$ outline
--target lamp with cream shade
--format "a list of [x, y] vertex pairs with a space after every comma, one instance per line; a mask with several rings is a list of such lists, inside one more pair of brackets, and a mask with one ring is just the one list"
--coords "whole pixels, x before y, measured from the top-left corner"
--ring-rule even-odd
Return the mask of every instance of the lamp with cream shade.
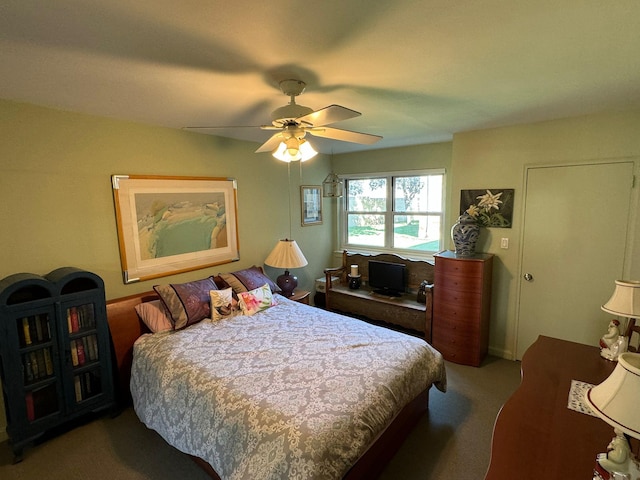
[[615, 436], [608, 446], [607, 453], [597, 454], [596, 467], [593, 478], [636, 480], [640, 480], [640, 466], [631, 449], [626, 435], [640, 440], [640, 416], [638, 409], [640, 402], [640, 354], [628, 352], [620, 354], [616, 367], [610, 376], [602, 383], [587, 390], [585, 394], [586, 402], [599, 417], [614, 428]]
[[301, 250], [295, 240], [284, 239], [277, 242], [275, 247], [264, 262], [265, 264], [275, 268], [285, 268], [284, 274], [277, 277], [276, 283], [282, 291], [282, 295], [286, 297], [291, 297], [298, 283], [296, 277], [291, 275], [289, 270], [293, 268], [300, 268], [306, 266], [308, 263]]

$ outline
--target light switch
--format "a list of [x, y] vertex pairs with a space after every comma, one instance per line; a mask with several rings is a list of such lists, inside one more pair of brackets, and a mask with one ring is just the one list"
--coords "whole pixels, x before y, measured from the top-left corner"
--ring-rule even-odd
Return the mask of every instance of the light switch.
[[509, 247], [509, 238], [501, 238], [501, 242], [500, 247], [503, 249], [508, 249]]

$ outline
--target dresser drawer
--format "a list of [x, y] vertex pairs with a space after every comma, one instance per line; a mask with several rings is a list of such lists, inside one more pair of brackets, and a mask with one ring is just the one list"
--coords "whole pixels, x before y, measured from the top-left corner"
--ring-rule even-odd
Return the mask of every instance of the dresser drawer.
[[436, 257], [436, 264], [442, 272], [446, 275], [458, 275], [476, 278], [481, 278], [485, 267], [484, 262], [479, 261], [467, 260], [451, 259]]
[[464, 345], [456, 343], [452, 344], [438, 344], [434, 341], [433, 345], [442, 355], [445, 360], [460, 364], [474, 366], [480, 366], [486, 353], [480, 351], [478, 347], [471, 341]]
[[436, 275], [434, 280], [435, 284], [436, 292], [439, 290], [453, 290], [461, 292], [475, 292], [480, 293], [482, 290], [482, 286], [476, 277], [466, 277], [450, 275]]
[[461, 363], [474, 364], [479, 363], [481, 347], [476, 340], [477, 334], [476, 332], [463, 329], [447, 329], [437, 328], [432, 333], [433, 345], [443, 356], [447, 360]]
[[436, 287], [434, 290], [434, 308], [438, 308], [439, 305], [444, 303], [449, 304], [463, 305], [471, 307], [480, 307], [482, 303], [482, 294], [478, 292], [454, 290], [450, 289]]
[[455, 325], [465, 329], [471, 328], [479, 332], [480, 315], [481, 311], [479, 307], [470, 307], [463, 305], [450, 304], [444, 303], [434, 309], [434, 317], [436, 324], [445, 328]]

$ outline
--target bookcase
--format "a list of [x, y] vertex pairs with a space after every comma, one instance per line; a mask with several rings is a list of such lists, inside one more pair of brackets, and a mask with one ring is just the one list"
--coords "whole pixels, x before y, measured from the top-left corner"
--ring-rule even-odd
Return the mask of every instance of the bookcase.
[[0, 370], [7, 420], [7, 432], [16, 460], [20, 462], [25, 446], [47, 431], [82, 415], [114, 406], [114, 395], [110, 339], [106, 315], [104, 284], [101, 278], [92, 273], [72, 267], [62, 267], [44, 276], [27, 273], [14, 274], [0, 281]]

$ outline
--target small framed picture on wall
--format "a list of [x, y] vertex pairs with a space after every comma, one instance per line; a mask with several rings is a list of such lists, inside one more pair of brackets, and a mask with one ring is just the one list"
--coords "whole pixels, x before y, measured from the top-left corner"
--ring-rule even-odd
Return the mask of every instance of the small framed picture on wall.
[[301, 186], [301, 219], [302, 226], [318, 225], [322, 223], [322, 186], [318, 185], [314, 185], [310, 186]]

